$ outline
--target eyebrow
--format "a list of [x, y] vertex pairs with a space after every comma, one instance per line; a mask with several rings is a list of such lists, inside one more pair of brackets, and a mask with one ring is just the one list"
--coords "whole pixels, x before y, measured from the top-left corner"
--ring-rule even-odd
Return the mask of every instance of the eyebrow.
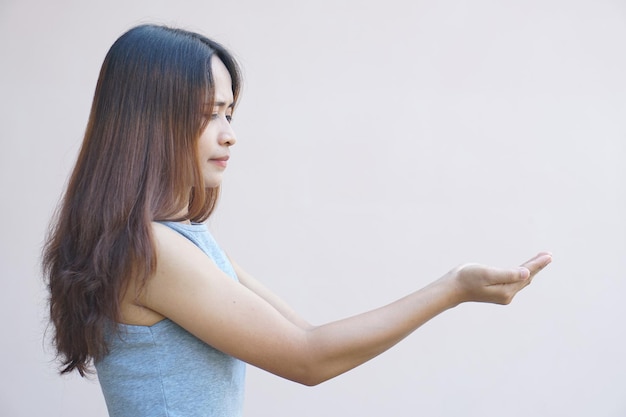
[[229, 103], [222, 101], [217, 101], [219, 102], [214, 102], [213, 105], [215, 107], [222, 107], [233, 108], [234, 106], [234, 102]]

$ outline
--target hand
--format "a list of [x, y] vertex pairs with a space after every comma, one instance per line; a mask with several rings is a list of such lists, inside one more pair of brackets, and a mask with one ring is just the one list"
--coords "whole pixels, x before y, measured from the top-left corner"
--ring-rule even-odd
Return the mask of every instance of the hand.
[[466, 264], [452, 270], [445, 278], [451, 279], [456, 288], [459, 303], [469, 301], [502, 304], [509, 304], [517, 293], [532, 282], [534, 276], [552, 261], [552, 255], [547, 252], [541, 252], [534, 257], [523, 263], [520, 267], [508, 269], [495, 268], [476, 264]]

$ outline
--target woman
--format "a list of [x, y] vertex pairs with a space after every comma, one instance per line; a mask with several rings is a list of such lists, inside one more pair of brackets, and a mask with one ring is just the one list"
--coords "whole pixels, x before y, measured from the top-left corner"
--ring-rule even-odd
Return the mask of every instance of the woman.
[[241, 85], [237, 63], [222, 46], [196, 33], [146, 24], [130, 30], [114, 43], [103, 63], [82, 148], [46, 245], [43, 264], [50, 291], [50, 312], [55, 331], [54, 340], [62, 365], [61, 374], [76, 370], [84, 376], [94, 363], [111, 416], [240, 416], [245, 362], [302, 384], [315, 385], [354, 368], [390, 348], [434, 316], [461, 303], [471, 301], [507, 304], [552, 259], [549, 253], [541, 253], [517, 268], [499, 269], [470, 264], [454, 269], [432, 284], [380, 309], [321, 326], [311, 326], [224, 254], [203, 224], [214, 208], [235, 135], [230, 123]]

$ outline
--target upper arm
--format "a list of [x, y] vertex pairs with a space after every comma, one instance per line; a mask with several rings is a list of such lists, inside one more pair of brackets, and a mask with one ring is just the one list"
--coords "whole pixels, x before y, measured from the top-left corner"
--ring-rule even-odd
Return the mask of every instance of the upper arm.
[[[215, 263], [190, 241], [163, 225], [154, 224], [153, 229], [157, 259], [156, 271], [148, 281], [139, 299], [147, 307], [172, 320], [206, 343], [232, 356], [286, 378], [297, 380], [307, 356], [307, 332], [286, 317], [255, 291], [270, 296], [246, 274], [242, 274], [242, 283], [237, 282], [218, 268]], [[246, 282], [251, 288], [241, 284]]]

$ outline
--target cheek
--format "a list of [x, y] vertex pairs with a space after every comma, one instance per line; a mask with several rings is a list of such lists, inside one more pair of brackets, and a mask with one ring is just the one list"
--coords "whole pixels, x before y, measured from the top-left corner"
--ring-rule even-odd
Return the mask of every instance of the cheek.
[[207, 153], [208, 148], [207, 147], [207, 141], [203, 139], [205, 138], [200, 137], [198, 142], [197, 145], [197, 155], [198, 159], [202, 161], [205, 157]]
[[216, 136], [214, 130], [216, 129], [212, 129], [210, 124], [202, 133], [198, 140], [198, 149], [200, 153], [210, 151], [214, 146], [214, 139]]

